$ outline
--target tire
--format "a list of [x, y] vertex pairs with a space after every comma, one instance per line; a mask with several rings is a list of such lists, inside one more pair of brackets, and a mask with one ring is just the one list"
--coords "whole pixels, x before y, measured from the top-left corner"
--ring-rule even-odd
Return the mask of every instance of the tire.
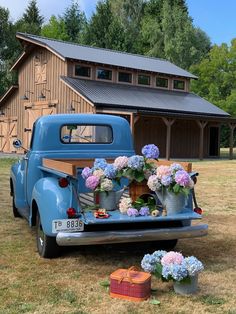
[[14, 194], [13, 192], [12, 199], [12, 206], [13, 216], [16, 218], [22, 218], [22, 217], [19, 212], [15, 205]]
[[177, 244], [178, 240], [179, 239], [174, 239], [172, 240], [166, 240], [158, 241], [157, 244], [159, 249], [160, 246], [160, 249], [163, 249], [168, 251], [174, 249]]
[[38, 252], [41, 257], [46, 258], [55, 258], [59, 256], [60, 252], [60, 248], [57, 244], [56, 241], [56, 237], [47, 236], [44, 232], [42, 227], [41, 222], [39, 211], [37, 212], [36, 223], [36, 240]]

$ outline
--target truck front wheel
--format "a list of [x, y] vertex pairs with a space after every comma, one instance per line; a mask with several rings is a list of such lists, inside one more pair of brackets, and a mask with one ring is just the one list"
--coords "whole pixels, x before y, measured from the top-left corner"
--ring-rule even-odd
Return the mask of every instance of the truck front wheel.
[[37, 246], [38, 252], [41, 257], [48, 258], [54, 258], [58, 256], [60, 252], [60, 248], [57, 244], [56, 242], [56, 238], [54, 237], [47, 236], [44, 232], [42, 227], [40, 215], [38, 210], [36, 220], [36, 236]]

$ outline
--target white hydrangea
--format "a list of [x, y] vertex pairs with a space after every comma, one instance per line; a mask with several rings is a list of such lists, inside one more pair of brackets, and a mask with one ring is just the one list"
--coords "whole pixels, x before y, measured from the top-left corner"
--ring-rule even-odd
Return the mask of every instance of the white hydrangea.
[[119, 209], [122, 214], [126, 214], [129, 207], [130, 208], [132, 205], [132, 201], [130, 197], [122, 197], [119, 203]]
[[109, 178], [104, 178], [101, 182], [101, 189], [104, 191], [111, 191], [113, 188], [113, 184], [112, 180], [108, 179]]

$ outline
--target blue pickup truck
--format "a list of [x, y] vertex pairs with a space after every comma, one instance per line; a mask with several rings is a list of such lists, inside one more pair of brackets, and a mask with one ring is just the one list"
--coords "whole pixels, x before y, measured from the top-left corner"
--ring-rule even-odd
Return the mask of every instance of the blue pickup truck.
[[[161, 216], [157, 217], [149, 216], [130, 217], [122, 214], [118, 209], [111, 211], [108, 219], [97, 219], [94, 215], [94, 210], [91, 205], [91, 192], [86, 186], [81, 174], [84, 167], [91, 166], [95, 158], [104, 158], [111, 161], [120, 156], [134, 156], [133, 141], [129, 123], [123, 118], [111, 115], [87, 114], [59, 114], [41, 117], [34, 123], [30, 147], [22, 159], [13, 165], [11, 169], [10, 182], [11, 193], [13, 201], [13, 213], [15, 217], [23, 217], [27, 219], [31, 227], [36, 226], [37, 249], [41, 257], [52, 258], [58, 256], [61, 246], [82, 245], [147, 241], [163, 241], [169, 243], [176, 243], [177, 239], [203, 236], [207, 234], [207, 224], [197, 224], [191, 225], [191, 221], [195, 219], [201, 219], [201, 215], [194, 213], [192, 203], [192, 195], [189, 196], [188, 208], [176, 217], [170, 216]], [[14, 146], [22, 148], [21, 140], [16, 140]], [[86, 204], [86, 196], [87, 194], [90, 205]]]

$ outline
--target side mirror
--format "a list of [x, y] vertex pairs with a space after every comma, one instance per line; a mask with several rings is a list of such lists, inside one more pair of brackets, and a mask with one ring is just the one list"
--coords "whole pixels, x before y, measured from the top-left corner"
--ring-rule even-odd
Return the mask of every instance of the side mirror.
[[13, 144], [14, 148], [18, 149], [22, 147], [22, 143], [20, 139], [17, 139], [13, 141]]

